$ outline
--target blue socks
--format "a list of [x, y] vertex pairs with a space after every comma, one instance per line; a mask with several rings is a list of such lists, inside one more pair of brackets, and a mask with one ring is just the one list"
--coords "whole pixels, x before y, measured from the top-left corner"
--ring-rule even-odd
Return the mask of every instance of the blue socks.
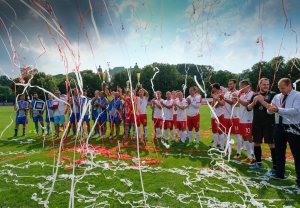
[[42, 125], [42, 132], [44, 135], [44, 125]]
[[38, 123], [35, 123], [35, 127], [37, 135], [39, 132]]

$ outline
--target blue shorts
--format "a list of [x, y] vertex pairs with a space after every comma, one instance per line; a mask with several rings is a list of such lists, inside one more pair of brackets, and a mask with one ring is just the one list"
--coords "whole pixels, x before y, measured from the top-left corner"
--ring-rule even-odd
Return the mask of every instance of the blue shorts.
[[69, 117], [71, 123], [74, 123], [79, 121], [80, 117], [80, 113], [76, 113], [76, 119], [75, 117], [75, 113], [71, 113], [71, 115]]
[[33, 122], [35, 123], [40, 121], [41, 122], [45, 121], [44, 120], [42, 116], [35, 116], [37, 117], [33, 117]]
[[16, 117], [16, 124], [23, 124], [24, 125], [28, 123], [28, 121], [27, 116], [24, 116], [20, 117]]
[[54, 124], [60, 124], [61, 125], [65, 123], [65, 116], [64, 115], [60, 115], [58, 116], [54, 116]]
[[52, 117], [49, 119], [50, 118], [46, 116], [45, 120], [47, 123], [54, 122], [54, 117]]
[[120, 124], [122, 120], [117, 116], [116, 116], [112, 119], [113, 121], [113, 123], [118, 124]]
[[98, 116], [98, 112], [96, 111], [94, 112], [92, 112], [92, 120], [95, 121], [96, 120]]
[[98, 122], [101, 123], [103, 123], [107, 121], [107, 116], [99, 116]]
[[83, 121], [88, 122], [90, 121], [90, 116], [88, 115], [84, 115]]

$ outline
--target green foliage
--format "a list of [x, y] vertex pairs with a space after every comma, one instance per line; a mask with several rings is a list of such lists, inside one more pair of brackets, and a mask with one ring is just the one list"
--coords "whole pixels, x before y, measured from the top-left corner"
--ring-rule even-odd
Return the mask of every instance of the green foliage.
[[13, 82], [10, 80], [5, 76], [0, 76], [0, 102], [14, 102], [14, 95], [13, 86]]
[[[140, 82], [144, 88], [148, 90], [152, 99], [153, 93], [151, 80], [155, 73], [154, 68], [157, 67], [159, 72], [153, 81], [154, 86], [154, 90], [161, 90], [164, 97], [166, 91], [173, 90], [182, 90], [186, 78], [187, 84], [186, 96], [188, 93], [188, 87], [195, 86], [194, 75], [203, 87], [203, 81], [208, 97], [210, 94], [210, 83], [218, 83], [222, 86], [226, 87], [229, 79], [236, 79], [238, 82], [244, 79], [249, 80], [252, 85], [253, 90], [257, 90], [257, 86], [259, 77], [264, 77], [269, 78], [272, 86], [272, 90], [278, 92], [277, 83], [280, 78], [287, 77], [294, 82], [300, 78], [300, 59], [294, 58], [287, 61], [281, 55], [268, 61], [264, 61], [256, 63], [249, 69], [247, 69], [238, 74], [225, 70], [214, 71], [213, 67], [208, 65], [182, 64], [174, 65], [170, 64], [154, 63], [140, 68], [136, 65], [134, 68], [126, 69], [123, 67], [115, 67], [115, 70], [110, 70], [113, 79], [108, 84], [108, 75], [101, 72], [96, 73], [91, 70], [80, 71], [83, 83], [83, 88], [88, 90], [88, 96], [92, 97], [95, 90], [102, 90], [105, 85], [109, 85], [111, 90], [116, 90], [117, 86], [122, 88], [126, 88], [126, 83], [128, 79], [128, 71], [131, 75], [131, 80], [134, 89], [138, 82], [137, 77], [137, 73], [141, 73], [141, 77]], [[30, 84], [42, 87], [52, 92], [58, 88], [62, 93], [66, 93], [66, 75], [62, 74], [54, 75], [48, 75], [35, 69], [33, 78]], [[0, 85], [10, 87], [14, 92], [14, 86], [12, 82], [4, 76], [0, 76]], [[74, 72], [68, 74], [68, 78], [71, 88], [78, 87], [77, 80]], [[11, 100], [12, 93], [5, 88], [7, 95], [2, 91], [0, 101], [6, 99]], [[39, 94], [40, 98], [44, 98], [43, 92], [35, 87], [28, 90], [29, 94], [36, 90]], [[17, 93], [21, 93], [25, 87], [17, 85]], [[24, 77], [25, 83], [29, 81], [30, 75]], [[297, 82], [297, 90], [300, 86], [300, 82]], [[105, 79], [105, 83], [103, 86], [103, 76]], [[19, 78], [14, 80], [19, 83]]]
[[100, 80], [97, 74], [95, 73], [91, 70], [84, 70], [86, 71], [82, 71], [81, 74], [83, 82], [83, 88], [88, 90], [88, 96], [91, 97], [93, 96], [95, 90], [97, 90], [101, 89]]
[[9, 87], [8, 86], [4, 86], [0, 85], [0, 102], [14, 102], [14, 94], [13, 90]]

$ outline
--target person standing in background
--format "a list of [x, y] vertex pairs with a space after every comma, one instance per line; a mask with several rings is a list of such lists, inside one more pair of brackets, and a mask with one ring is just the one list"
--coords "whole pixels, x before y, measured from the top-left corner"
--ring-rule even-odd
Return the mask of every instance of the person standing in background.
[[288, 78], [281, 78], [278, 83], [278, 87], [281, 93], [276, 95], [273, 99], [271, 105], [268, 105], [268, 112], [272, 114], [272, 113], [276, 113], [276, 123], [274, 133], [275, 144], [276, 154], [276, 174], [273, 179], [284, 179], [285, 170], [286, 154], [287, 143], [289, 143], [290, 148], [294, 159], [296, 174], [296, 186], [300, 189], [300, 92], [293, 90], [291, 80]]
[[50, 128], [51, 122], [54, 122], [54, 118], [52, 106], [53, 102], [53, 98], [51, 94], [48, 94], [48, 100], [46, 100], [46, 117], [45, 121], [46, 119], [47, 131], [47, 136], [51, 135], [50, 134]]
[[33, 94], [33, 100], [31, 101], [30, 114], [31, 118], [32, 118], [35, 125], [36, 133], [37, 137], [39, 132], [39, 128], [38, 124], [40, 123], [42, 128], [42, 133], [44, 136], [44, 121], [43, 117], [44, 109], [35, 109], [35, 105], [37, 101], [43, 101], [38, 98], [38, 95], [35, 91]]
[[237, 98], [238, 100], [240, 112], [239, 110], [239, 117], [240, 121], [239, 126], [239, 132], [243, 139], [244, 145], [246, 149], [247, 154], [247, 158], [243, 159], [242, 162], [253, 164], [255, 161], [252, 156], [253, 152], [253, 144], [252, 133], [252, 129], [253, 111], [247, 110], [247, 107], [254, 93], [251, 89], [250, 83], [246, 80], [242, 80], [241, 82], [240, 80], [239, 86], [240, 90]]
[[202, 98], [200, 94], [198, 94], [197, 89], [198, 88], [194, 86], [189, 88], [189, 92], [190, 94], [186, 99], [188, 105], [187, 120], [188, 134], [189, 142], [188, 146], [190, 146], [192, 143], [193, 129], [194, 129], [196, 133], [195, 144], [195, 148], [197, 148], [199, 147], [200, 137], [200, 113], [199, 109], [201, 105]]
[[27, 101], [25, 101], [25, 95], [23, 94], [22, 93], [19, 97], [19, 101], [15, 104], [14, 109], [16, 112], [16, 121], [14, 137], [17, 137], [18, 135], [18, 129], [20, 124], [24, 125], [23, 126], [23, 136], [25, 136], [26, 129], [26, 125], [28, 122], [27, 114], [29, 109], [29, 105]]
[[239, 122], [240, 124], [239, 115], [239, 108], [236, 103], [237, 103], [237, 98], [238, 92], [236, 89], [236, 80], [231, 78], [228, 82], [228, 89], [224, 96], [225, 105], [224, 106], [225, 110], [224, 113], [224, 118], [226, 130], [226, 134], [230, 133], [229, 132], [230, 127], [231, 129], [231, 135], [235, 135], [237, 146], [237, 151], [235, 156], [233, 157], [238, 160], [241, 156], [242, 141], [241, 137], [239, 133]]
[[273, 167], [269, 174], [274, 174], [276, 169], [276, 165], [275, 148], [273, 132], [274, 131], [275, 119], [274, 114], [267, 114], [267, 108], [276, 94], [275, 92], [270, 91], [270, 84], [269, 79], [265, 78], [261, 78], [258, 83], [259, 87], [259, 92], [253, 95], [247, 107], [248, 112], [249, 111], [253, 110], [252, 132], [254, 145], [254, 153], [256, 161], [255, 165], [249, 167], [252, 169], [258, 169], [262, 168], [261, 158], [262, 154], [262, 150], [261, 146], [262, 142], [268, 144], [270, 149], [273, 165]]
[[58, 137], [59, 137], [59, 127], [62, 126], [65, 130], [65, 115], [67, 111], [67, 107], [68, 97], [65, 95], [61, 95], [61, 92], [58, 90], [57, 89], [54, 93], [54, 95], [58, 98], [55, 98], [52, 102], [52, 108], [53, 112], [55, 129], [56, 131], [55, 136]]

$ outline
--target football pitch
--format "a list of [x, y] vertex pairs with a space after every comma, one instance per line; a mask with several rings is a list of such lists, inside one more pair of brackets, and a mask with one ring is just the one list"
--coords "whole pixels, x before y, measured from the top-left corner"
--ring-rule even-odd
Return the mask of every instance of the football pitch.
[[[222, 158], [218, 151], [207, 152], [212, 140], [210, 125], [210, 114], [208, 106], [201, 106], [201, 142], [199, 148], [174, 146], [168, 149], [152, 141], [153, 133], [150, 108], [148, 113], [149, 140], [147, 146], [140, 145], [141, 177], [138, 167], [136, 142], [125, 143], [121, 141], [96, 138], [89, 138], [89, 149], [83, 144], [84, 140], [68, 137], [64, 142], [64, 148], [61, 154], [59, 163], [57, 163], [60, 140], [49, 136], [44, 138], [36, 136], [32, 120], [29, 118], [26, 136], [13, 138], [15, 114], [12, 107], [0, 107], [0, 130], [3, 134], [0, 140], [0, 207], [82, 207], [190, 207], [300, 207], [300, 191], [295, 186], [295, 176], [294, 165], [288, 148], [286, 179], [281, 181], [270, 179], [266, 174], [267, 170], [272, 168], [268, 147], [263, 145], [263, 170], [250, 170], [249, 165], [233, 159], [233, 156], [228, 163], [227, 157]], [[18, 134], [21, 135], [21, 127]], [[53, 177], [57, 172], [57, 177]]]

